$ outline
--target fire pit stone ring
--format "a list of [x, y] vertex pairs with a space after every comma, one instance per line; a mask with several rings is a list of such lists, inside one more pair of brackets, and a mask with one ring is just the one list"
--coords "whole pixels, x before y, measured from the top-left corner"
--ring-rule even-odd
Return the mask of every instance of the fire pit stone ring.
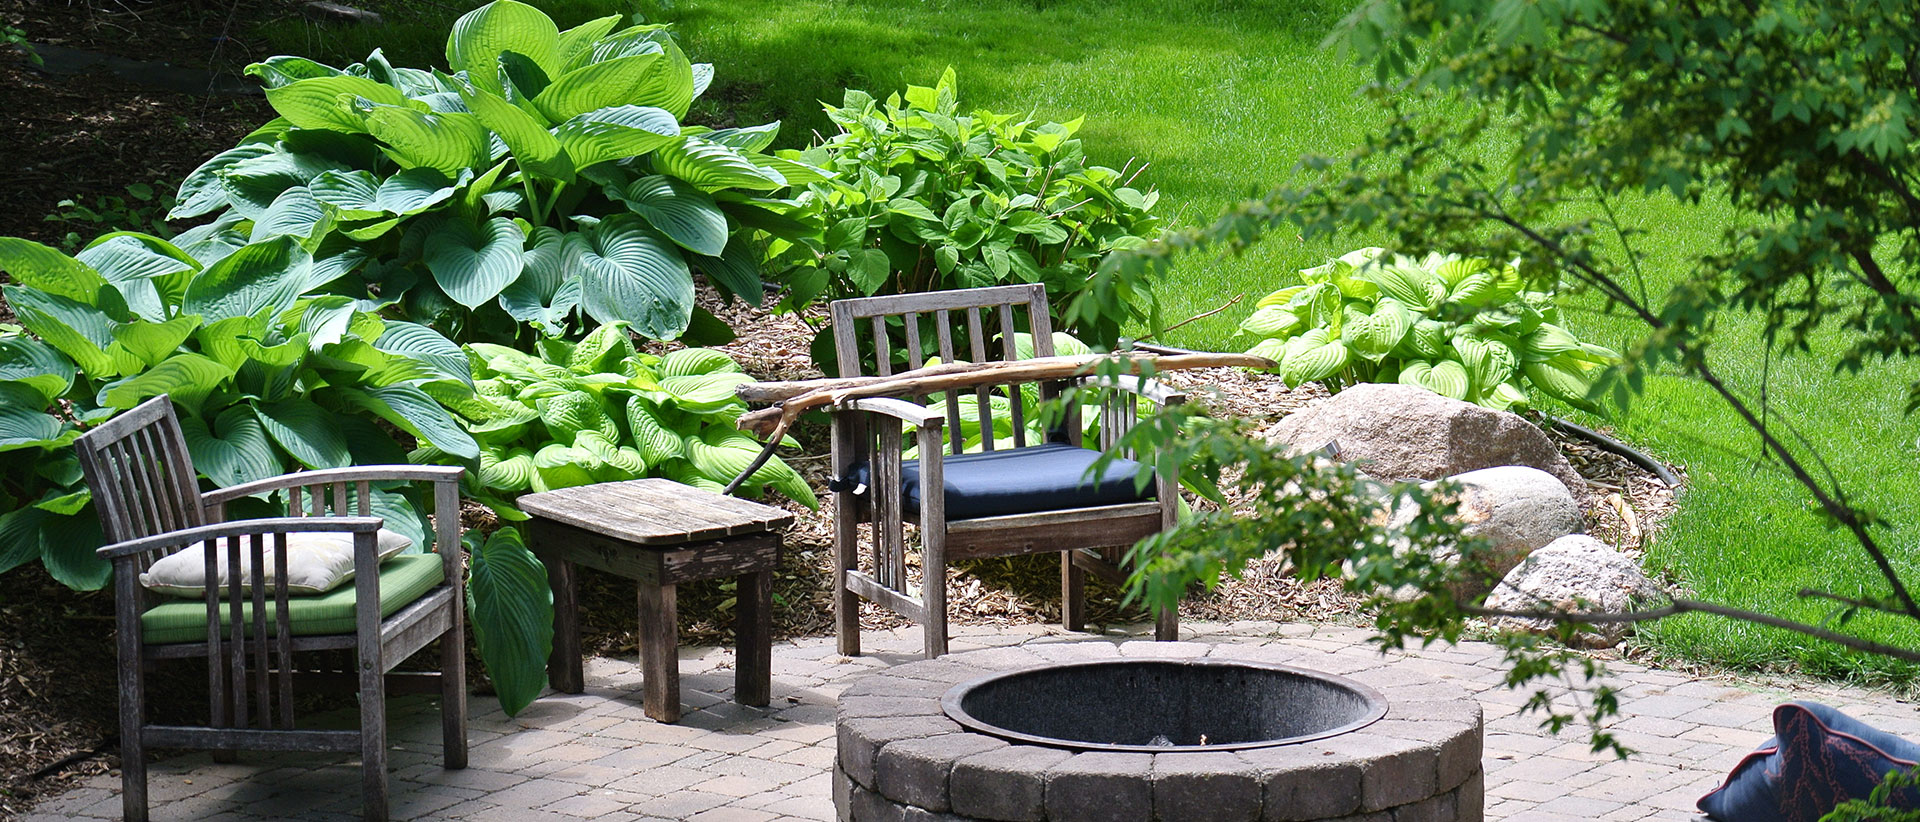
[[896, 666], [852, 682], [840, 695], [834, 800], [841, 822], [993, 820], [1004, 822], [1298, 822], [1478, 822], [1483, 816], [1482, 718], [1479, 706], [1463, 689], [1388, 663], [1335, 674], [1320, 669], [1351, 662], [1313, 649], [1273, 645], [1131, 642], [1119, 644], [1092, 639], [974, 651]]

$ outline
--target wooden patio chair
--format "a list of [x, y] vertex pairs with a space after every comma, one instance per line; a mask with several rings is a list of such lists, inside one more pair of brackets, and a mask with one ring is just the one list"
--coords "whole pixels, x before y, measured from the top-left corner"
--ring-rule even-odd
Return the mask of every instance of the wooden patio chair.
[[[385, 700], [389, 670], [436, 638], [442, 640], [438, 673], [393, 676], [395, 681], [437, 689], [441, 699], [445, 765], [452, 770], [467, 766], [463, 562], [460, 534], [457, 467], [400, 465], [356, 467], [300, 472], [201, 493], [176, 413], [163, 395], [125, 412], [83, 435], [76, 447], [108, 544], [99, 551], [114, 563], [124, 815], [131, 822], [148, 819], [145, 753], [150, 748], [210, 749], [223, 761], [239, 750], [358, 752], [362, 759], [365, 819], [384, 820], [389, 816]], [[293, 714], [294, 653], [329, 649], [354, 652], [355, 672], [342, 675], [358, 685], [359, 730], [297, 729]], [[370, 484], [385, 481], [433, 482], [437, 555], [398, 556], [381, 566], [375, 551], [380, 519], [371, 516]], [[209, 721], [205, 726], [154, 725], [148, 718], [144, 671], [153, 660], [201, 657], [208, 663]], [[352, 535], [354, 578], [328, 594], [289, 595], [286, 535], [307, 532], [341, 532]], [[203, 554], [206, 590], [199, 600], [158, 595], [142, 587], [141, 576], [156, 560], [183, 550]], [[235, 499], [273, 491], [285, 492], [290, 500], [289, 517], [223, 522], [226, 504]], [[226, 569], [273, 567], [272, 583], [242, 587], [241, 572], [220, 583], [217, 559], [223, 550]], [[262, 553], [268, 544], [275, 547], [270, 561]]]
[[[1051, 552], [1061, 552], [1062, 624], [1070, 630], [1084, 629], [1084, 574], [1091, 572], [1120, 584], [1125, 578], [1119, 564], [1126, 547], [1175, 523], [1178, 507], [1177, 478], [1157, 475], [1144, 494], [1136, 490], [1135, 477], [1144, 467], [1129, 460], [1117, 462], [1096, 481], [1082, 479], [1098, 452], [1083, 448], [1077, 408], [1064, 425], [1031, 443], [1020, 383], [946, 392], [944, 414], [909, 398], [854, 399], [832, 409], [836, 632], [840, 654], [859, 655], [859, 600], [872, 601], [923, 625], [925, 654], [930, 658], [947, 652], [946, 568], [954, 560]], [[898, 365], [917, 369], [927, 360], [926, 334], [942, 361], [1016, 360], [1017, 313], [1026, 313], [1034, 357], [1054, 355], [1047, 297], [1043, 285], [1018, 285], [842, 300], [829, 306], [840, 375], [892, 375]], [[1167, 405], [1183, 402], [1185, 396], [1152, 381], [1127, 376], [1108, 385], [1115, 390], [1101, 411], [1100, 445], [1107, 448], [1137, 420], [1136, 395]], [[918, 525], [922, 584], [917, 596], [908, 584], [904, 528], [906, 521]], [[996, 391], [1002, 392], [1011, 418], [1010, 443], [998, 442], [991, 413]], [[1177, 611], [1156, 613], [1156, 639], [1177, 639]], [[889, 319], [900, 322], [906, 345], [900, 362], [889, 348]], [[968, 453], [963, 411], [978, 421], [980, 452]], [[903, 459], [903, 426], [915, 426], [919, 459]], [[871, 524], [871, 548], [863, 563], [859, 555], [861, 524]], [[862, 334], [871, 333], [874, 367], [863, 365]], [[1040, 398], [1056, 397], [1063, 385], [1056, 381], [1037, 385]], [[946, 493], [923, 493], [938, 486]]]

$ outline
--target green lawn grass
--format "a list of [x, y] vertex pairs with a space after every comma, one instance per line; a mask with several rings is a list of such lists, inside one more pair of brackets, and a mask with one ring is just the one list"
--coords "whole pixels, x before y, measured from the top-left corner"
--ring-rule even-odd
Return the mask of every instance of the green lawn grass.
[[[1163, 192], [1158, 210], [1177, 225], [1208, 221], [1231, 202], [1285, 181], [1303, 153], [1342, 154], [1381, 119], [1356, 93], [1367, 76], [1318, 45], [1348, 4], [1340, 0], [677, 0], [669, 6], [645, 6], [650, 18], [677, 24], [694, 59], [716, 63], [717, 82], [693, 117], [712, 124], [785, 121], [781, 144], [798, 147], [829, 127], [817, 107], [851, 85], [883, 95], [908, 83], [930, 84], [948, 64], [958, 72], [962, 104], [1057, 119], [1086, 115], [1085, 142], [1096, 158], [1114, 167], [1140, 159], [1153, 164], [1141, 179]], [[1805, 620], [1820, 620], [1827, 610], [1793, 596], [1804, 585], [1855, 595], [1881, 592], [1866, 558], [1845, 534], [1828, 531], [1809, 513], [1804, 492], [1757, 457], [1757, 441], [1704, 385], [1675, 377], [1656, 378], [1632, 410], [1612, 421], [1626, 439], [1686, 468], [1693, 479], [1679, 514], [1649, 552], [1649, 561], [1704, 598]], [[1920, 369], [1907, 363], [1857, 376], [1833, 375], [1825, 357], [1844, 344], [1836, 334], [1821, 338], [1812, 356], [1769, 357], [1754, 318], [1729, 317], [1721, 327], [1714, 364], [1751, 395], [1768, 376], [1770, 405], [1829, 460], [1854, 497], [1897, 524], [1881, 537], [1904, 571], [1913, 571], [1920, 548], [1920, 502], [1915, 500], [1920, 422], [1901, 413], [1904, 388]], [[1165, 342], [1199, 348], [1231, 349], [1233, 328], [1261, 294], [1293, 281], [1293, 271], [1369, 241], [1363, 236], [1335, 245], [1307, 243], [1281, 232], [1238, 258], [1195, 257], [1181, 262], [1164, 291], [1170, 318], [1199, 314], [1244, 293], [1241, 305], [1178, 330]], [[1911, 671], [1883, 660], [1862, 659], [1784, 632], [1702, 617], [1670, 620], [1642, 633], [1659, 650], [1740, 666], [1791, 668], [1847, 677], [1909, 679]], [[412, 11], [384, 29], [324, 34], [305, 24], [286, 24], [269, 35], [280, 47], [356, 57], [380, 43], [399, 64], [438, 63], [449, 7], [393, 2]], [[1658, 198], [1622, 205], [1622, 220], [1643, 230], [1656, 295], [1718, 240], [1729, 213]], [[1619, 345], [1638, 332], [1631, 320], [1598, 314], [1576, 299], [1575, 330], [1586, 338]], [[1920, 625], [1870, 617], [1851, 627], [1879, 638], [1920, 648]], [[632, 8], [600, 0], [540, 1], [565, 23]]]

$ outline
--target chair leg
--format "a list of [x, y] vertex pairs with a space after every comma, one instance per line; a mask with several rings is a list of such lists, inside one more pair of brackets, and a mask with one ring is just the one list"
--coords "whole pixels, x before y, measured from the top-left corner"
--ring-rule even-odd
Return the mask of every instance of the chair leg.
[[121, 651], [119, 679], [120, 689], [120, 712], [121, 762], [123, 790], [123, 817], [128, 822], [148, 822], [147, 778], [144, 746], [141, 737], [141, 729], [144, 722], [144, 685], [142, 665], [137, 648], [130, 658], [123, 647]]
[[1085, 592], [1086, 572], [1075, 563], [1073, 550], [1060, 553], [1061, 575], [1062, 626], [1065, 630], [1079, 632], [1085, 630]]
[[441, 638], [441, 664], [440, 677], [444, 767], [450, 770], [465, 769], [468, 763], [467, 716], [467, 691], [465, 685], [465, 648], [464, 603], [457, 603], [453, 626]]
[[364, 643], [359, 650], [359, 687], [360, 735], [363, 777], [363, 821], [368, 822], [385, 822], [389, 819], [385, 695], [385, 677], [380, 660], [381, 652], [379, 646], [367, 647]]
[[858, 536], [859, 523], [853, 522], [842, 506], [854, 505], [851, 494], [835, 494], [836, 515], [834, 549], [834, 571], [831, 578], [837, 650], [840, 655], [850, 657], [861, 655], [861, 642], [859, 632], [859, 611], [860, 597], [847, 586], [846, 573], [857, 568]]

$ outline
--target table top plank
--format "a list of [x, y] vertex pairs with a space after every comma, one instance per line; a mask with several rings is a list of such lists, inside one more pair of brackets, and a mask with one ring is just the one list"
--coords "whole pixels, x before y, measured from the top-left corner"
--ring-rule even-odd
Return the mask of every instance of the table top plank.
[[664, 479], [653, 478], [566, 488], [523, 496], [517, 503], [527, 513], [639, 545], [664, 546], [770, 531], [790, 524], [794, 517], [783, 509], [719, 495]]

